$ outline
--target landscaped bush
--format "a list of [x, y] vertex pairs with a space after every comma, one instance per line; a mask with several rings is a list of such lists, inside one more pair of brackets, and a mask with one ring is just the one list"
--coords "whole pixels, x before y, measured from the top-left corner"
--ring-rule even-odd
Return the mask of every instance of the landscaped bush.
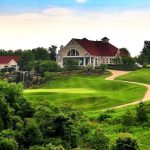
[[64, 66], [67, 71], [71, 71], [79, 69], [78, 68], [78, 62], [76, 60], [70, 59], [66, 59], [64, 62]]
[[119, 65], [121, 64], [115, 65], [109, 64], [108, 66], [107, 64], [107, 69], [119, 70], [132, 71], [140, 69], [140, 68], [133, 66]]
[[55, 72], [59, 71], [59, 67], [57, 63], [54, 61], [50, 61], [44, 60], [46, 61], [36, 61], [32, 63], [32, 68], [34, 69], [36, 73], [41, 74], [43, 76], [44, 76], [44, 72], [48, 71], [49, 72]]
[[2, 68], [0, 71], [3, 73], [9, 72], [10, 73], [16, 71], [16, 69], [12, 67], [7, 67], [9, 68]]
[[108, 65], [102, 64], [101, 63], [100, 68], [103, 72], [106, 70], [107, 66]]
[[139, 150], [139, 147], [136, 141], [131, 135], [132, 134], [124, 133], [120, 133], [117, 139], [116, 140], [115, 144], [112, 149], [113, 150]]
[[55, 73], [53, 72], [48, 72], [47, 70], [44, 74], [44, 80], [45, 82], [48, 81], [50, 82], [55, 79]]

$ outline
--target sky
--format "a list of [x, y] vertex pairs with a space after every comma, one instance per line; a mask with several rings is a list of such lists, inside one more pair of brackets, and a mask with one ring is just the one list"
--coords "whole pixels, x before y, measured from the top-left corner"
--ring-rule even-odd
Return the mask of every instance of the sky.
[[21, 49], [30, 49], [38, 47], [43, 47], [47, 48], [51, 45], [55, 45], [59, 47], [61, 45], [65, 45], [73, 38], [86, 38], [90, 40], [100, 40], [105, 36], [109, 38], [112, 44], [119, 48], [125, 47], [130, 51], [132, 56], [138, 56], [143, 47], [145, 40], [150, 40], [150, 0], [0, 0], [0, 49], [12, 50]]

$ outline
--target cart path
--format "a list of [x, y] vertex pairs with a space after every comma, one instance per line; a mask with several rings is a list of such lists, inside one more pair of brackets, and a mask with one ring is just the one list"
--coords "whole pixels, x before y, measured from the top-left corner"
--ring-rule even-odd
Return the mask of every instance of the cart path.
[[[130, 83], [135, 84], [142, 85], [148, 88], [147, 89], [147, 90], [143, 98], [144, 99], [141, 99], [137, 101], [129, 103], [114, 107], [110, 108], [109, 109], [113, 109], [122, 108], [128, 106], [137, 104], [141, 102], [141, 101], [144, 102], [149, 101], [150, 99], [150, 85], [148, 84], [141, 83], [137, 82], [128, 81], [118, 80], [118, 81]], [[130, 73], [130, 71], [126, 71], [114, 70], [108, 70], [113, 74], [111, 76], [106, 78], [105, 80], [114, 80], [115, 78], [120, 76], [123, 75]], [[104, 109], [107, 110], [108, 110], [108, 109]]]

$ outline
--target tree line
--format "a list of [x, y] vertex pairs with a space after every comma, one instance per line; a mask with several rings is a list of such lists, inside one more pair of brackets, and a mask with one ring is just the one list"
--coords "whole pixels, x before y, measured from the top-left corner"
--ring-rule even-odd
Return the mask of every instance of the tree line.
[[34, 48], [36, 49], [21, 50], [21, 49], [13, 51], [14, 50], [7, 50], [9, 51], [1, 50], [0, 51], [0, 56], [20, 56], [20, 59], [19, 64], [20, 70], [24, 70], [28, 71], [32, 70], [31, 63], [32, 61], [32, 63], [38, 61], [47, 61], [51, 60], [52, 61], [56, 61], [57, 49], [58, 48], [54, 45], [50, 45], [52, 46], [47, 49], [42, 47]]

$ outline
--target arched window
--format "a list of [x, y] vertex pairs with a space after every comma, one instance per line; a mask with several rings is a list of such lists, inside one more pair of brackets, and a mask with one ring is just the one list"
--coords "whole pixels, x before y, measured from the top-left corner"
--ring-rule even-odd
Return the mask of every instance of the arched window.
[[67, 56], [79, 56], [79, 52], [76, 50], [75, 49], [71, 49], [68, 53]]

